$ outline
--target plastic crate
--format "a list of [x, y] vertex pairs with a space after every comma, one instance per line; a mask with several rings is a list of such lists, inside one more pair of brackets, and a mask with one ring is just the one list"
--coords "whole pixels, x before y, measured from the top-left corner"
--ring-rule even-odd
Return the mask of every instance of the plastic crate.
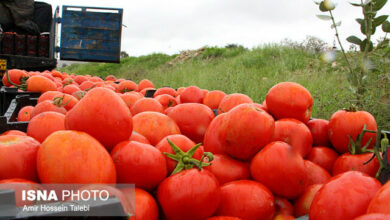
[[155, 89], [149, 89], [151, 90], [147, 90], [145, 94], [145, 97], [149, 98], [153, 98], [154, 95], [156, 91]]
[[31, 95], [29, 96], [33, 98], [37, 98], [39, 97], [41, 93], [37, 92], [21, 92], [16, 88], [12, 88], [3, 86], [0, 90], [0, 114], [1, 116], [4, 115], [8, 108], [12, 100], [18, 95]]
[[19, 95], [14, 98], [11, 102], [8, 109], [3, 116], [0, 116], [0, 133], [2, 133], [9, 130], [19, 130], [25, 132], [27, 131], [28, 122], [18, 122], [17, 119], [17, 115], [19, 111], [22, 107], [30, 105], [35, 106], [37, 102], [38, 98], [31, 97], [30, 93], [25, 95]]

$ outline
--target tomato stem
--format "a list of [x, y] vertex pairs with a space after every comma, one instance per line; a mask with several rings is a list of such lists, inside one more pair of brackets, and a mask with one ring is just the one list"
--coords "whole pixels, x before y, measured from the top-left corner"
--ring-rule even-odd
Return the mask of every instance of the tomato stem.
[[[25, 91], [27, 89], [27, 85], [24, 83], [21, 85], [16, 84], [12, 82], [9, 75], [8, 70], [6, 70], [6, 73], [5, 73], [7, 77], [7, 80], [9, 83], [17, 88]], [[21, 79], [25, 81], [27, 80], [25, 79]]]

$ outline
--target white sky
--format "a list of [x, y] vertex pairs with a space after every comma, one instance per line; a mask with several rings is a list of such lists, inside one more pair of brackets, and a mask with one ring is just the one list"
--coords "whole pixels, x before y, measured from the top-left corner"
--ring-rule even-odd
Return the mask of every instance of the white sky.
[[[122, 49], [132, 56], [146, 55], [155, 52], [160, 52], [172, 54], [188, 49], [197, 49], [203, 46], [224, 46], [230, 43], [235, 43], [250, 48], [267, 43], [277, 43], [286, 38], [298, 41], [302, 41], [308, 35], [316, 36], [332, 45], [334, 38], [334, 30], [330, 29], [331, 21], [323, 21], [317, 18], [315, 14], [322, 14], [312, 0], [200, 0], [115, 0], [108, 1], [96, 0], [41, 0], [53, 4], [53, 9], [57, 5], [93, 6], [102, 7], [115, 7], [124, 9], [123, 24], [128, 27], [123, 27], [122, 38]], [[362, 37], [360, 30], [355, 18], [362, 17], [360, 8], [351, 6], [347, 0], [336, 0], [337, 6], [334, 12], [337, 21], [341, 21], [340, 34], [343, 40], [353, 34]], [[390, 2], [378, 14], [390, 14]], [[385, 36], [379, 27], [376, 33], [377, 38]], [[350, 44], [345, 44], [347, 50]]]

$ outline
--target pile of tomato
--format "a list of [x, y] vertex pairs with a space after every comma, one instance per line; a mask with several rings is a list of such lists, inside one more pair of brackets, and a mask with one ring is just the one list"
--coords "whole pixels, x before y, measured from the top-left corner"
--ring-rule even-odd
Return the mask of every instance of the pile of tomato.
[[[36, 106], [25, 106], [19, 112], [17, 121], [29, 121], [27, 132], [10, 130], [0, 135], [0, 183], [20, 182], [25, 184], [74, 183], [111, 183], [135, 183], [135, 215], [131, 219], [156, 219], [181, 220], [190, 219], [209, 220], [292, 219], [305, 215], [312, 219], [390, 219], [390, 183], [382, 185], [375, 177], [381, 163], [370, 149], [375, 145], [377, 136], [374, 132], [361, 133], [363, 129], [374, 131], [378, 130], [375, 118], [367, 111], [341, 110], [334, 113], [329, 120], [311, 118], [313, 100], [309, 91], [301, 85], [291, 82], [282, 82], [275, 85], [269, 90], [263, 103], [254, 103], [248, 95], [238, 93], [228, 94], [218, 90], [210, 91], [193, 86], [175, 89], [167, 87], [155, 89], [152, 82], [145, 79], [137, 83], [110, 75], [104, 79], [94, 76], [62, 73], [57, 71], [29, 72], [18, 70], [10, 70], [3, 78], [3, 85], [41, 93]], [[148, 90], [156, 90], [153, 97], [144, 97]]]

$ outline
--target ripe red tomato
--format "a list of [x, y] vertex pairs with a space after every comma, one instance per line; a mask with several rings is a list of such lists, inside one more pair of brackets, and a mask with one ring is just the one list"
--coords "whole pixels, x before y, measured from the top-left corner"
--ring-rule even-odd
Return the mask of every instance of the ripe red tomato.
[[[339, 110], [332, 115], [329, 124], [329, 138], [334, 148], [340, 153], [344, 153], [348, 152], [348, 148], [349, 140], [348, 135], [350, 135], [355, 142], [357, 137], [360, 134], [365, 124], [367, 130], [377, 130], [377, 125], [374, 117], [370, 113], [363, 111], [350, 112], [343, 110]], [[372, 139], [369, 146], [373, 146], [376, 140], [376, 133], [365, 133], [362, 142], [362, 146], [366, 145], [366, 144], [371, 137]]]
[[331, 177], [331, 175], [324, 169], [320, 166], [308, 160], [305, 160], [304, 163], [306, 170], [307, 181], [306, 182], [306, 186], [309, 186], [315, 184], [319, 184], [326, 183]]
[[0, 190], [11, 190], [11, 189], [15, 191], [15, 198], [16, 206], [19, 207], [24, 207], [25, 205], [30, 206], [30, 205], [34, 205], [34, 201], [24, 200], [22, 198], [22, 191], [32, 190], [36, 191], [37, 190], [41, 190], [41, 188], [39, 184], [30, 180], [22, 179], [14, 178], [16, 179], [8, 179], [0, 180]]
[[278, 119], [285, 118], [293, 118], [306, 123], [309, 121], [311, 114], [313, 102], [312, 96], [308, 90], [299, 84], [292, 82], [281, 82], [271, 88], [268, 92], [266, 99], [266, 104], [269, 111], [274, 117]]
[[367, 211], [367, 213], [377, 213], [390, 214], [390, 181], [389, 181], [383, 186], [382, 186], [372, 199], [369, 204]]
[[169, 111], [168, 116], [174, 120], [179, 127], [182, 134], [185, 135], [195, 142], [199, 143], [203, 141], [206, 130], [211, 122], [214, 118], [214, 113], [210, 108], [205, 105], [197, 103], [184, 103], [186, 104], [181, 104], [174, 107]]
[[120, 94], [119, 95], [126, 104], [131, 111], [133, 105], [140, 99], [143, 98], [138, 95], [133, 93], [126, 92], [128, 93]]
[[138, 85], [138, 91], [140, 91], [146, 88], [154, 88], [154, 86], [153, 82], [147, 79], [144, 79], [140, 81]]
[[390, 214], [382, 214], [378, 213], [374, 213], [372, 214], [367, 214], [360, 216], [359, 217], [354, 219], [355, 220], [389, 220], [390, 218]]
[[133, 121], [134, 131], [142, 135], [148, 139], [152, 145], [155, 145], [165, 137], [172, 134], [180, 134], [180, 130], [178, 126], [174, 120], [167, 116], [161, 113], [155, 112], [142, 112], [133, 117]]
[[[169, 135], [163, 138], [155, 147], [163, 153], [165, 152], [168, 153], [175, 154], [168, 141], [168, 139], [177, 146], [184, 152], [186, 152], [196, 145], [194, 142], [187, 137], [183, 135], [177, 134], [173, 134], [175, 135]], [[166, 163], [169, 175], [170, 175], [175, 168], [178, 162], [164, 155], [166, 159]], [[194, 159], [200, 160], [204, 152], [204, 150], [202, 146], [200, 146], [195, 152], [193, 156]]]
[[32, 92], [38, 92], [43, 93], [47, 91], [57, 91], [57, 87], [55, 83], [53, 81], [46, 77], [39, 75], [34, 75], [36, 76], [32, 76], [26, 81], [27, 85], [27, 91]]
[[173, 107], [177, 105], [176, 99], [172, 96], [167, 94], [161, 94], [163, 95], [156, 96], [154, 99], [158, 101], [163, 107], [164, 110], [168, 108], [169, 107]]
[[41, 183], [69, 183], [73, 184], [94, 183], [116, 183], [116, 175], [115, 166], [110, 155], [104, 147], [104, 146], [91, 136], [84, 132], [74, 131], [56, 131], [45, 139], [38, 151], [37, 160], [37, 165], [38, 173]]
[[105, 88], [94, 88], [87, 93], [79, 102], [76, 106], [75, 106], [66, 114], [65, 121], [65, 125], [66, 129], [73, 130], [83, 131], [91, 135], [99, 141], [109, 150], [110, 150], [117, 144], [122, 141], [128, 140], [131, 135], [133, 129], [132, 116], [127, 106], [119, 96], [114, 92]]
[[117, 178], [118, 183], [133, 183], [137, 187], [147, 190], [152, 190], [167, 176], [167, 172], [166, 161], [163, 154], [157, 149], [155, 147], [148, 144], [145, 144], [134, 141], [125, 141], [120, 143], [113, 148], [111, 152], [111, 156], [114, 162], [116, 168]]
[[166, 87], [162, 87], [164, 88], [160, 88], [155, 91], [157, 92], [155, 92], [153, 97], [157, 97], [158, 95], [165, 94], [171, 95], [171, 96], [175, 97], [177, 96], [177, 92], [172, 88]]
[[28, 135], [24, 132], [17, 130], [9, 130], [5, 132], [0, 135], [0, 136], [7, 135], [17, 135], [26, 136]]
[[40, 143], [31, 137], [26, 136], [14, 135], [2, 135], [0, 138], [0, 180], [5, 179], [20, 178], [33, 181], [37, 181], [36, 159], [38, 150], [40, 146]]
[[205, 220], [242, 220], [241, 218], [226, 216], [216, 216], [208, 218]]
[[150, 144], [150, 142], [145, 137], [134, 131], [133, 130], [132, 134], [129, 139], [131, 141], [135, 141], [146, 144]]
[[329, 219], [352, 219], [366, 213], [367, 208], [371, 200], [381, 187], [379, 181], [363, 173], [356, 171], [349, 171], [333, 177], [317, 192], [310, 207], [309, 218], [314, 220]]
[[34, 107], [31, 113], [31, 119], [33, 118], [37, 115], [41, 113], [50, 111], [55, 112], [56, 112], [60, 113], [64, 115], [68, 112], [67, 111], [64, 107], [58, 106], [53, 103], [53, 101], [46, 100], [39, 103]]
[[138, 89], [138, 85], [134, 82], [130, 80], [125, 80], [121, 82], [120, 82], [117, 89], [117, 92], [122, 93], [123, 93], [131, 91], [137, 91]]
[[158, 220], [159, 212], [157, 203], [153, 197], [152, 195], [151, 195], [147, 192], [139, 188], [135, 188], [135, 216], [130, 217], [129, 220]]
[[220, 126], [226, 114], [219, 114], [212, 120], [209, 126], [206, 131], [204, 138], [203, 145], [204, 143], [204, 148], [206, 152], [210, 152], [214, 154], [225, 154], [224, 150], [223, 149], [223, 139], [221, 135], [223, 132], [221, 128], [220, 130]]
[[290, 119], [286, 118], [284, 119], [280, 119], [275, 122], [275, 131], [273, 137], [273, 141], [283, 141], [287, 143], [292, 146], [294, 151], [296, 151], [301, 154], [302, 158], [309, 154], [312, 148], [312, 141], [313, 141], [311, 133], [307, 126], [303, 123], [295, 119]]
[[313, 119], [309, 121], [308, 120], [307, 125], [310, 130], [313, 138], [313, 146], [330, 146], [330, 141], [328, 135], [329, 126], [329, 122], [328, 120], [320, 119]]
[[291, 146], [284, 142], [276, 141], [278, 142], [273, 142], [264, 147], [252, 160], [250, 166], [250, 170], [252, 178], [268, 187], [276, 195], [291, 199], [296, 198], [302, 194], [305, 188], [307, 179], [306, 173], [306, 169], [304, 165], [304, 161], [301, 155], [293, 151]]
[[56, 131], [65, 130], [65, 115], [61, 114], [57, 112], [47, 111], [49, 112], [44, 112], [37, 115], [31, 119], [27, 127], [27, 134], [42, 143], [49, 135]]
[[209, 91], [205, 96], [203, 100], [203, 104], [207, 105], [209, 108], [214, 109], [218, 109], [219, 104], [226, 95], [225, 93], [219, 90]]
[[29, 121], [31, 118], [31, 114], [34, 108], [34, 106], [23, 106], [25, 107], [21, 108], [19, 112], [18, 111], [17, 121]]
[[298, 217], [308, 214], [310, 210], [310, 207], [314, 198], [315, 195], [323, 185], [324, 184], [314, 184], [307, 187], [302, 195], [296, 201], [294, 205], [294, 214], [297, 218]]
[[317, 164], [326, 170], [330, 173], [332, 173], [333, 165], [336, 160], [339, 156], [339, 154], [331, 148], [322, 146], [316, 146], [318, 147], [313, 147], [308, 156], [307, 155], [307, 159]]
[[142, 112], [149, 111], [164, 113], [164, 109], [163, 107], [156, 99], [148, 98], [142, 98], [138, 100], [137, 100], [132, 107], [131, 110], [132, 115], [135, 115]]
[[185, 88], [180, 95], [180, 99], [181, 103], [203, 103], [204, 94], [201, 89], [195, 86], [190, 86], [186, 88]]
[[[25, 71], [17, 69], [10, 69], [12, 70], [8, 70], [9, 77], [11, 82], [18, 85], [21, 85], [21, 81], [23, 77], [26, 78], [28, 77], [28, 75]], [[9, 87], [12, 85], [12, 84], [8, 82], [7, 78], [7, 74], [4, 74], [2, 80], [4, 86]]]
[[237, 160], [235, 160], [226, 155], [224, 155], [214, 154], [214, 158], [210, 166], [205, 167], [205, 170], [206, 169], [213, 173], [218, 180], [220, 184], [221, 185], [231, 181], [245, 179], [249, 179], [249, 168], [248, 164]]
[[230, 110], [224, 118], [221, 124], [222, 134], [221, 134], [223, 142], [222, 145], [225, 152], [234, 158], [246, 160], [251, 158], [262, 148], [271, 141], [273, 135], [275, 124], [273, 118], [269, 114], [262, 110], [257, 108], [250, 104], [242, 104]]
[[274, 202], [274, 197], [270, 190], [266, 187], [260, 183], [254, 181], [248, 180], [239, 180], [237, 181], [230, 182], [221, 186], [221, 201], [217, 210], [216, 214], [224, 216], [232, 216], [237, 217], [248, 220], [265, 219], [263, 220], [272, 219], [275, 211]]
[[363, 154], [351, 155], [350, 153], [346, 153], [338, 157], [338, 158], [334, 163], [333, 167], [333, 171], [332, 171], [334, 176], [344, 172], [351, 171], [360, 171], [370, 176], [375, 177], [376, 174], [379, 168], [379, 163], [377, 158], [376, 157], [372, 160], [369, 163], [365, 164], [367, 162], [372, 158], [373, 154], [374, 153], [367, 153]]
[[233, 93], [233, 94], [226, 95], [221, 101], [218, 107], [218, 114], [224, 113], [229, 111], [235, 107], [241, 104], [246, 103], [250, 104], [253, 103], [253, 100], [248, 96], [244, 94], [237, 93]]
[[167, 219], [174, 220], [181, 220], [185, 219], [192, 220], [202, 220], [212, 215], [216, 210], [220, 202], [220, 190], [218, 181], [212, 173], [204, 169], [200, 170], [193, 168], [192, 169], [184, 170], [167, 178], [159, 185], [156, 193], [158, 201]]
[[293, 215], [294, 211], [293, 205], [292, 205], [290, 201], [284, 198], [276, 196], [275, 199], [275, 216], [278, 215]]

